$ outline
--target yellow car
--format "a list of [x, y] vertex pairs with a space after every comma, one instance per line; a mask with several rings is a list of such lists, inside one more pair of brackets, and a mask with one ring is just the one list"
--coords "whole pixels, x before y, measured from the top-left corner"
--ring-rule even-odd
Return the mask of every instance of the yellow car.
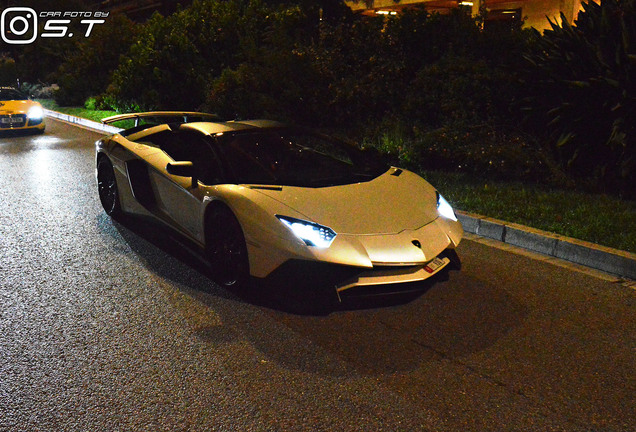
[[42, 133], [45, 129], [44, 116], [44, 112], [42, 106], [37, 102], [30, 99], [15, 88], [7, 87], [0, 87], [0, 131], [11, 130], [31, 130]]

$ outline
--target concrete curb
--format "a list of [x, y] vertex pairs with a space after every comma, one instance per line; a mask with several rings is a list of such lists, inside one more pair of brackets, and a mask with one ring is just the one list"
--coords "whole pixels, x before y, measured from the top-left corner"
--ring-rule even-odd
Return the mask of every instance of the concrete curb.
[[[456, 211], [458, 219], [462, 224], [466, 232], [493, 239], [546, 255], [562, 259], [622, 277], [636, 280], [636, 254], [618, 250], [528, 227], [461, 211]], [[63, 121], [110, 134], [119, 132], [123, 129], [49, 110], [45, 110], [46, 115]]]
[[466, 232], [493, 239], [509, 244], [599, 270], [625, 278], [636, 280], [636, 254], [591, 243], [524, 226], [461, 211], [456, 211], [458, 219], [462, 224]]
[[116, 133], [123, 129], [112, 126], [103, 124], [98, 122], [77, 117], [68, 114], [62, 113], [56, 111], [45, 109], [44, 111], [46, 116], [88, 128], [99, 131], [104, 132], [109, 134]]

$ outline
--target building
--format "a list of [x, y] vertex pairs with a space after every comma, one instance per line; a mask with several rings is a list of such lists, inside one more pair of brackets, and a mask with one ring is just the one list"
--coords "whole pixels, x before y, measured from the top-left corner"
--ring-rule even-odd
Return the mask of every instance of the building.
[[396, 14], [405, 8], [421, 6], [425, 6], [429, 11], [436, 11], [440, 13], [444, 13], [452, 8], [463, 7], [471, 8], [473, 15], [477, 15], [483, 2], [487, 12], [487, 22], [523, 21], [525, 27], [533, 27], [541, 31], [550, 27], [548, 17], [559, 22], [561, 11], [571, 24], [581, 8], [581, 0], [346, 0], [346, 4], [355, 12], [366, 14]]

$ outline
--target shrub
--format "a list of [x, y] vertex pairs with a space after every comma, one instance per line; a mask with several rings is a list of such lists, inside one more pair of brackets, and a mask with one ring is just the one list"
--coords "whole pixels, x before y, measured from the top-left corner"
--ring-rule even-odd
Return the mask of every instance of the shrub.
[[21, 84], [20, 90], [25, 94], [36, 99], [52, 99], [54, 93], [58, 90], [58, 86], [56, 84], [48, 85], [40, 83], [31, 83], [25, 82]]
[[374, 147], [391, 159], [394, 164], [417, 171], [423, 170], [449, 171], [469, 174], [478, 178], [503, 179], [514, 179], [548, 183], [562, 182], [563, 178], [561, 173], [553, 168], [552, 163], [539, 149], [537, 142], [532, 136], [524, 133], [517, 128], [500, 125], [496, 127], [486, 123], [473, 125], [460, 121], [449, 121], [436, 128], [429, 127], [421, 129], [407, 119], [401, 118], [394, 118], [385, 120], [376, 130], [373, 135], [365, 139], [364, 145]]
[[522, 134], [517, 129], [494, 128], [484, 125], [472, 127], [460, 124], [449, 124], [436, 130], [416, 131], [414, 145], [417, 156], [417, 166], [422, 169], [455, 171], [469, 173], [474, 176], [483, 178], [539, 181], [555, 178], [555, 173], [551, 172], [549, 164], [537, 149], [536, 142], [529, 136]]
[[474, 58], [472, 53], [466, 53], [461, 56], [447, 55], [422, 67], [408, 86], [403, 103], [392, 119], [381, 123], [381, 127], [375, 130], [369, 142], [375, 143], [381, 151], [393, 154], [402, 165], [416, 169], [430, 169], [466, 172], [479, 177], [536, 180], [562, 178], [562, 174], [554, 168], [554, 164], [540, 152], [537, 140], [522, 131], [517, 124], [518, 118], [510, 103], [519, 97], [518, 76], [508, 68], [495, 64], [484, 58]]
[[288, 8], [276, 14], [271, 13], [267, 36], [254, 56], [250, 56], [238, 67], [231, 68], [214, 81], [206, 103], [212, 110], [245, 116], [260, 112], [271, 112], [272, 106], [284, 117], [299, 122], [308, 121], [313, 124], [362, 130], [370, 123], [378, 121], [401, 108], [410, 83], [421, 66], [437, 60], [448, 51], [464, 53], [472, 50], [472, 33], [479, 35], [477, 24], [468, 14], [459, 11], [447, 16], [431, 15], [424, 10], [413, 10], [387, 21], [381, 17], [358, 19], [347, 18], [337, 21], [323, 22], [311, 21], [311, 15], [301, 8]]
[[264, 36], [268, 21], [269, 9], [257, 0], [241, 1], [195, 0], [191, 6], [165, 18], [156, 13], [145, 25], [138, 39], [123, 58], [115, 71], [105, 99], [122, 111], [133, 104], [145, 109], [196, 109], [203, 103], [208, 83], [221, 74], [224, 69], [236, 67], [256, 50]]
[[532, 67], [527, 78], [530, 94], [527, 101], [529, 123], [539, 135], [543, 127], [548, 124], [549, 149], [568, 173], [589, 186], [610, 191], [618, 190], [636, 197], [636, 125], [636, 4], [636, 0], [602, 0], [600, 5], [593, 2], [585, 3], [574, 25], [570, 25], [562, 15], [562, 25], [551, 21], [551, 30], [546, 30], [543, 37], [537, 37], [535, 45], [527, 57]]
[[487, 123], [493, 125], [497, 123], [511, 123], [510, 101], [516, 97], [517, 87], [516, 76], [501, 68], [490, 66], [484, 59], [475, 59], [468, 57], [446, 56], [438, 61], [421, 68], [410, 85], [403, 106], [402, 112], [406, 112], [420, 128], [430, 127], [437, 128], [446, 124], [460, 122], [475, 126]]
[[135, 24], [123, 15], [115, 15], [107, 20], [104, 24], [96, 27], [91, 37], [80, 39], [63, 64], [59, 67], [54, 76], [59, 86], [59, 90], [54, 95], [59, 106], [82, 105], [87, 98], [101, 93], [105, 91], [113, 71], [117, 67], [120, 57], [128, 48], [136, 36]]
[[267, 20], [267, 25], [258, 43], [251, 43], [249, 50], [244, 51], [244, 61], [235, 67], [225, 69], [210, 85], [205, 104], [205, 108], [228, 118], [242, 118], [265, 117], [283, 119], [299, 123], [317, 121], [315, 108], [321, 106], [314, 98], [323, 88], [315, 81], [318, 77], [311, 58], [303, 51], [302, 46], [309, 40], [312, 33], [311, 16], [297, 6], [270, 11]]
[[92, 97], [90, 97], [86, 99], [84, 103], [84, 107], [89, 110], [94, 110], [98, 109], [98, 104], [96, 98]]

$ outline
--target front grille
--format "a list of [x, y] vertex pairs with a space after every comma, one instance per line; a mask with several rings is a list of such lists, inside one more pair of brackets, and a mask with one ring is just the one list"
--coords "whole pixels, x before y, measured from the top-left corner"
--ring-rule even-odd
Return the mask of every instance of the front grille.
[[[344, 301], [348, 299], [356, 299], [382, 297], [386, 298], [390, 296], [405, 295], [416, 293], [421, 293], [431, 286], [432, 281], [427, 279], [422, 281], [388, 284], [375, 285], [357, 286], [347, 289], [338, 293], [340, 300]], [[438, 280], [438, 275], [435, 275], [434, 280]]]
[[17, 128], [26, 126], [27, 122], [27, 114], [9, 114], [7, 115], [0, 115], [0, 129], [6, 129]]
[[379, 264], [373, 261], [373, 268], [365, 271], [375, 271], [379, 272], [394, 271], [408, 272], [412, 271], [416, 271], [422, 267], [423, 267], [424, 263], [417, 263], [419, 264], [412, 263], [396, 264], [392, 265], [385, 263]]

